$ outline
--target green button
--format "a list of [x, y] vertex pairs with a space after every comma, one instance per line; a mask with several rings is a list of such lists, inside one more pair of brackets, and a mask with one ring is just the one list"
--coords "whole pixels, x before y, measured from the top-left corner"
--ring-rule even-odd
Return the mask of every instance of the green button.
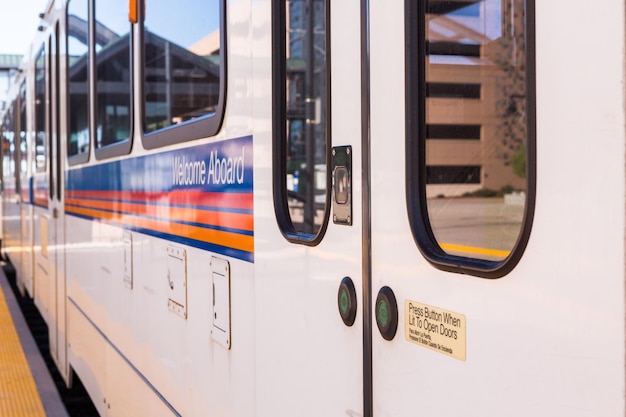
[[340, 308], [342, 313], [346, 313], [348, 311], [349, 305], [349, 300], [347, 292], [347, 290], [342, 288], [342, 289], [340, 293]]
[[386, 327], [389, 323], [389, 310], [388, 303], [384, 300], [380, 300], [378, 304], [377, 313], [378, 322], [379, 322], [382, 327]]

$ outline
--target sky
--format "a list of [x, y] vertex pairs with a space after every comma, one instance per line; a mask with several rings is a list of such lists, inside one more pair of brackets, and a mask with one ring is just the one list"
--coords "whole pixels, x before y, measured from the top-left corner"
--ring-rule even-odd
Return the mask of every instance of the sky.
[[38, 15], [43, 12], [49, 0], [0, 0], [0, 54], [18, 54], [23, 55], [27, 53], [30, 43], [34, 39], [39, 23], [39, 19]]
[[[26, 54], [31, 43], [35, 37], [39, 23], [39, 14], [43, 12], [45, 8], [48, 4], [49, 0], [0, 0], [0, 54], [18, 54], [22, 55]], [[179, 14], [183, 14], [182, 20], [190, 18], [184, 15], [185, 8], [172, 8], [173, 16], [168, 16], [162, 15], [152, 16], [153, 24], [163, 28], [168, 28], [167, 20], [177, 16]], [[187, 37], [194, 38], [188, 40], [187, 44], [181, 41], [184, 46], [189, 46], [208, 33], [206, 29], [201, 29], [203, 33], [197, 34], [191, 33], [187, 33]], [[207, 7], [213, 8], [218, 3], [211, 1]], [[216, 27], [218, 22], [209, 22], [209, 27]], [[122, 12], [125, 17], [128, 9], [126, 5]], [[110, 12], [106, 9], [101, 10], [105, 12]]]

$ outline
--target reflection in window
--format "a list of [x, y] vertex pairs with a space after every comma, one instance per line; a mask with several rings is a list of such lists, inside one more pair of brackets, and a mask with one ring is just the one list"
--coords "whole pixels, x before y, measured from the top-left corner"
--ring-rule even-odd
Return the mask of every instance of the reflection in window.
[[281, 135], [280, 146], [284, 148], [285, 160], [277, 162], [284, 165], [286, 177], [281, 179], [287, 191], [286, 200], [283, 204], [287, 204], [291, 223], [294, 232], [310, 235], [316, 235], [324, 222], [327, 209], [326, 185], [327, 181], [327, 154], [329, 139], [329, 133], [327, 113], [329, 102], [327, 82], [329, 70], [328, 65], [327, 9], [328, 5], [326, 0], [285, 0], [283, 14], [284, 18], [283, 35], [285, 44], [282, 50], [278, 49], [277, 58], [283, 60], [281, 66], [285, 72], [276, 76], [283, 84], [280, 88], [284, 95], [283, 126], [275, 126], [276, 133]]
[[2, 145], [3, 183], [3, 191], [6, 197], [10, 197], [11, 193], [15, 193], [17, 191], [15, 188], [16, 184], [15, 180], [16, 170], [15, 160], [17, 155], [16, 142], [16, 137], [14, 129], [14, 104], [6, 111], [2, 131]]
[[[28, 157], [28, 142], [27, 119], [26, 96], [26, 84], [24, 81], [20, 87], [19, 101], [20, 105], [19, 122], [20, 130], [19, 128], [20, 158], [20, 177], [23, 185], [26, 183], [29, 174]], [[26, 195], [22, 195], [22, 201], [28, 202], [28, 196], [26, 192]], [[22, 192], [27, 191], [27, 186], [20, 186]]]
[[46, 77], [45, 54], [43, 48], [37, 56], [35, 64], [35, 162], [37, 171], [41, 172], [46, 170], [47, 151], [46, 116]]
[[67, 41], [69, 77], [69, 126], [68, 155], [72, 156], [88, 152], [90, 140], [89, 127], [89, 87], [88, 70], [89, 66], [88, 45], [88, 19], [87, 0], [70, 0], [68, 8], [68, 36]]
[[145, 58], [144, 83], [144, 130], [149, 133], [196, 119], [214, 116], [218, 110], [221, 92], [221, 57], [220, 0], [194, 0], [186, 2], [184, 7], [174, 7], [170, 1], [149, 1], [146, 10], [143, 39]]
[[438, 245], [447, 254], [491, 261], [501, 261], [507, 258], [515, 246], [521, 232], [527, 194], [526, 153], [528, 141], [526, 35], [524, 0], [482, 0], [458, 1], [428, 0], [423, 18], [425, 26], [425, 111], [426, 193], [429, 222]]
[[[2, 141], [2, 177], [4, 178], [8, 176], [8, 162], [7, 155], [9, 147], [8, 134], [8, 123], [5, 117], [0, 122], [0, 138]], [[4, 188], [4, 185], [1, 186]]]
[[131, 26], [126, 15], [118, 11], [127, 9], [129, 3], [125, 0], [111, 0], [106, 2], [96, 2], [95, 17], [96, 79], [97, 104], [96, 123], [96, 147], [98, 148], [129, 140], [131, 125], [131, 95], [130, 46], [130, 32]]

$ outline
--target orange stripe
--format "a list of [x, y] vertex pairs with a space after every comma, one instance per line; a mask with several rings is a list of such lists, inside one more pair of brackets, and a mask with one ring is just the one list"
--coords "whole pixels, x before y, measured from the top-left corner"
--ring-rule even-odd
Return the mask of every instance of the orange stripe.
[[139, 216], [166, 217], [172, 220], [198, 223], [238, 229], [249, 231], [253, 231], [253, 215], [237, 213], [231, 213], [191, 208], [183, 208], [130, 203], [112, 202], [75, 199], [71, 198], [66, 200], [66, 204], [77, 206], [82, 208], [128, 212]]
[[138, 202], [166, 202], [170, 204], [191, 205], [198, 206], [200, 205], [253, 210], [253, 194], [249, 193], [210, 192], [206, 192], [190, 190], [166, 192], [146, 192], [124, 191], [71, 191], [66, 191], [66, 198], [78, 198], [103, 199], [115, 201], [122, 200], [128, 200]]
[[176, 224], [164, 221], [160, 221], [142, 218], [134, 215], [125, 215], [116, 213], [104, 212], [98, 210], [75, 208], [67, 208], [67, 212], [77, 214], [132, 226], [183, 237], [249, 252], [254, 252], [254, 240], [253, 236], [242, 235], [234, 233], [209, 229], [188, 225]]

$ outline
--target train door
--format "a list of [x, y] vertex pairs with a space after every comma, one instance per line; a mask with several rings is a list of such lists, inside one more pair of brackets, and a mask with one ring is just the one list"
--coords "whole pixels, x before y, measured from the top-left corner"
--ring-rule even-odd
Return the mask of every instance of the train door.
[[506, 380], [519, 395], [523, 383], [504, 376], [508, 368], [523, 376], [518, 367], [526, 358], [524, 337], [505, 328], [525, 309], [517, 292], [520, 282], [527, 279], [518, 263], [528, 239], [532, 217], [534, 173], [531, 168], [534, 152], [531, 68], [530, 2], [490, 0], [448, 1], [433, 0], [425, 2], [369, 1], [371, 163], [369, 167], [371, 204], [372, 372], [372, 416], [385, 416], [490, 414], [516, 401], [500, 384]]
[[48, 40], [48, 47], [50, 52], [48, 56], [49, 92], [49, 126], [50, 130], [48, 159], [49, 173], [49, 191], [48, 214], [50, 219], [49, 224], [48, 236], [50, 263], [51, 295], [51, 313], [53, 318], [49, 324], [50, 348], [51, 353], [60, 370], [64, 371], [66, 367], [65, 330], [65, 299], [66, 295], [65, 276], [65, 233], [63, 165], [64, 161], [61, 142], [60, 81], [59, 24], [55, 23], [53, 30]]
[[42, 44], [35, 57], [34, 64], [34, 131], [35, 135], [34, 142], [35, 155], [34, 160], [33, 188], [34, 214], [33, 218], [34, 252], [34, 302], [46, 322], [50, 322], [50, 298], [51, 286], [49, 276], [49, 259], [48, 244], [49, 206], [48, 153], [49, 149], [48, 140], [49, 131], [48, 124], [49, 103], [48, 72], [47, 58], [48, 52], [46, 45]]
[[[255, 142], [255, 155], [264, 155], [271, 148], [273, 166], [261, 165], [255, 173], [255, 190], [273, 190], [273, 195], [255, 191], [256, 338], [258, 350], [256, 396], [260, 416], [276, 416], [291, 410], [295, 414], [320, 415], [361, 415], [363, 403], [363, 351], [362, 288], [361, 142], [360, 25], [359, 2], [277, 0], [272, 2], [273, 34], [267, 45], [273, 48], [273, 74], [260, 72], [256, 75], [273, 83], [274, 109], [268, 108], [266, 100], [256, 108], [255, 120], [273, 119], [273, 133], [260, 124]], [[338, 199], [331, 196], [331, 179], [334, 171], [340, 188]], [[340, 210], [331, 210], [335, 200], [339, 202]], [[274, 211], [268, 213], [264, 208], [273, 204]], [[258, 21], [259, 29], [267, 26], [267, 22]], [[272, 146], [264, 150], [262, 145], [273, 141]], [[261, 55], [258, 63], [267, 61]]]
[[48, 325], [50, 353], [64, 376], [65, 374], [65, 301], [64, 260], [64, 233], [62, 163], [60, 147], [59, 84], [58, 24], [51, 27], [35, 62], [35, 171], [33, 183], [34, 207], [34, 253], [35, 303]]
[[32, 148], [28, 124], [27, 99], [27, 85], [24, 81], [20, 86], [19, 95], [19, 126], [20, 184], [21, 228], [20, 234], [21, 244], [19, 267], [17, 274], [20, 289], [29, 293], [32, 297], [33, 293], [33, 264], [32, 251], [33, 241], [32, 228], [33, 210], [31, 196], [31, 179], [32, 175], [31, 162], [31, 154]]
[[13, 102], [6, 113], [5, 118], [5, 127], [3, 131], [3, 218], [3, 248], [4, 252], [12, 262], [15, 262], [15, 257], [20, 255], [16, 250], [19, 245], [20, 206], [18, 173], [18, 155], [19, 157], [16, 120], [15, 114], [16, 110], [16, 102]]

